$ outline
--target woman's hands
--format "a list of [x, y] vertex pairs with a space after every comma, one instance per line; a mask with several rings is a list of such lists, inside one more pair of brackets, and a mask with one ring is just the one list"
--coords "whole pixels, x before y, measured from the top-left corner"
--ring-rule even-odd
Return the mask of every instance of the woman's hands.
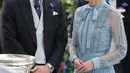
[[84, 62], [78, 59], [74, 59], [73, 63], [75, 68], [78, 70], [82, 65], [83, 63]]
[[73, 61], [74, 67], [75, 67], [77, 71], [81, 73], [82, 72], [87, 72], [91, 71], [94, 67], [93, 61], [91, 60], [87, 61], [83, 63], [84, 62], [78, 59], [76, 59]]

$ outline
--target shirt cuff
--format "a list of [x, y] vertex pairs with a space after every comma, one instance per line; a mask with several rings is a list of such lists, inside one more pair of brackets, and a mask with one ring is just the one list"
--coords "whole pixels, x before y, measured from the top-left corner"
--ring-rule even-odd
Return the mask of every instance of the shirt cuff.
[[99, 58], [93, 58], [92, 60], [94, 65], [94, 69], [96, 69], [100, 68], [100, 62]]
[[70, 56], [69, 61], [72, 63], [74, 59], [78, 58], [76, 57], [78, 56]]

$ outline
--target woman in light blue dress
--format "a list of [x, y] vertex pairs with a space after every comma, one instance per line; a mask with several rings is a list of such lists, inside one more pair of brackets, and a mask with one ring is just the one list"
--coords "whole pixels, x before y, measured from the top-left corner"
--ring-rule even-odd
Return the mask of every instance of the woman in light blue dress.
[[118, 63], [125, 57], [127, 50], [127, 44], [125, 32], [121, 14], [115, 9], [106, 3], [105, 0], [90, 0], [88, 4], [78, 8], [77, 9], [75, 13], [74, 20], [72, 38], [70, 44], [70, 50], [69, 48], [70, 56], [70, 60], [73, 64], [75, 68], [75, 73], [115, 73], [113, 66], [114, 64]]

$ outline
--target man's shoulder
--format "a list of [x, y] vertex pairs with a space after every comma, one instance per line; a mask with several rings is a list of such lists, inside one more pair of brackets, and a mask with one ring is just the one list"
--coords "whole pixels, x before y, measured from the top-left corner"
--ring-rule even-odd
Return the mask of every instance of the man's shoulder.
[[4, 0], [2, 1], [9, 2], [16, 2], [18, 0]]
[[56, 8], [60, 8], [62, 3], [61, 0], [52, 0], [53, 3]]
[[63, 0], [53, 0], [51, 1], [57, 2], [61, 2]]
[[7, 2], [5, 3], [13, 5], [18, 2], [16, 1], [18, 0], [3, 0], [3, 2]]
[[60, 4], [61, 2], [61, 0], [51, 0], [57, 4]]

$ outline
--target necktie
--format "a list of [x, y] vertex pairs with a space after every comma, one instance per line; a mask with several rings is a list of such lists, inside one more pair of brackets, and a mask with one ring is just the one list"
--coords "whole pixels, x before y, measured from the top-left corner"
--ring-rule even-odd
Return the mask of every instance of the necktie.
[[39, 1], [41, 0], [34, 0], [34, 7], [40, 19], [41, 14], [40, 3]]

